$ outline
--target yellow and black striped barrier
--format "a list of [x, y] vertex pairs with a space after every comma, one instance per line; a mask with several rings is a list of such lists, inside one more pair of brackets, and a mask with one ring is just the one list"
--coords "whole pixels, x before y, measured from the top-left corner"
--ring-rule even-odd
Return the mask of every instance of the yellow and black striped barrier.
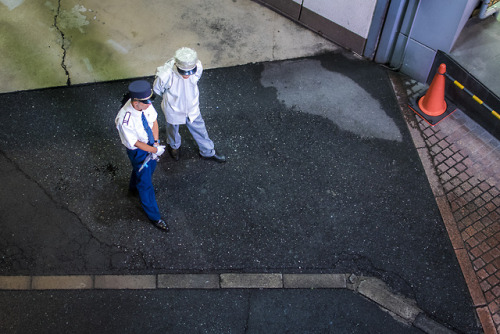
[[449, 79], [459, 88], [464, 91], [470, 96], [472, 97], [472, 99], [490, 111], [496, 118], [500, 119], [500, 114], [494, 110], [488, 105], [478, 97], [469, 90], [466, 88], [459, 82], [452, 77], [447, 73], [445, 73], [445, 76]]

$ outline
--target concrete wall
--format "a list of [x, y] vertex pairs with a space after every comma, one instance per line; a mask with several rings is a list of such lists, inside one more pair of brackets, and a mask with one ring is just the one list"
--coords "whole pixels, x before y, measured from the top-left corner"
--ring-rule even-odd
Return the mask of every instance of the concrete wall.
[[394, 0], [390, 1], [374, 0], [256, 0], [296, 21], [345, 48], [381, 63], [387, 63], [394, 68], [421, 82], [425, 82], [430, 73], [434, 58], [438, 49], [449, 53], [461, 30], [480, 0]]
[[364, 38], [368, 36], [370, 26], [374, 10], [376, 4], [376, 0], [352, 0], [348, 1], [340, 0], [304, 0], [303, 7], [306, 8], [315, 13], [320, 13], [321, 16]]
[[377, 0], [283, 0], [257, 0], [260, 2], [306, 26], [312, 30], [340, 45], [361, 55], [364, 50], [369, 33]]

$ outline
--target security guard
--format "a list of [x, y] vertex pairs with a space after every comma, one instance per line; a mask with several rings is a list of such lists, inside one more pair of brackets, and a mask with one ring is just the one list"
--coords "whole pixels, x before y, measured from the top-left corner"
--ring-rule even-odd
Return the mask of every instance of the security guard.
[[[156, 110], [152, 105], [151, 99], [153, 94], [150, 83], [144, 80], [132, 81], [128, 88], [129, 92], [129, 99], [120, 110], [115, 120], [116, 126], [123, 144], [127, 149], [127, 153], [133, 168], [130, 180], [129, 190], [134, 193], [138, 192], [143, 209], [153, 224], [160, 229], [166, 231], [170, 230], [167, 224], [161, 217], [155, 196], [152, 180], [152, 175], [156, 167], [158, 157], [162, 155], [165, 150], [165, 146], [159, 145], [159, 135]], [[149, 154], [151, 154], [149, 162], [142, 167]]]

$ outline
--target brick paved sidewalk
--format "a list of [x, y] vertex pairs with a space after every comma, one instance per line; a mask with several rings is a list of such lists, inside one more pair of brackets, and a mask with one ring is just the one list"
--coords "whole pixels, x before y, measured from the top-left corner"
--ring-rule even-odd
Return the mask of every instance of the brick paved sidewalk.
[[[500, 141], [470, 119], [466, 114], [459, 110], [433, 127], [405, 106], [408, 101], [399, 101], [425, 168], [431, 184], [456, 253], [471, 293], [472, 299], [485, 333], [500, 333], [500, 176], [498, 172], [500, 163]], [[425, 93], [428, 87], [402, 75], [398, 78], [393, 78], [393, 82], [398, 81], [405, 89], [409, 99], [416, 99]]]

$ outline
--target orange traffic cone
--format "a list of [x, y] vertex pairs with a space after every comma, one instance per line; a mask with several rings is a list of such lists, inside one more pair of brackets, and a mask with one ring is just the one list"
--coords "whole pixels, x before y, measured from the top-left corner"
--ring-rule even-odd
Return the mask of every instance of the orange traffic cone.
[[434, 77], [428, 90], [425, 95], [420, 98], [416, 104], [415, 101], [411, 101], [409, 107], [431, 125], [433, 126], [440, 122], [443, 119], [448, 116], [456, 110], [456, 107], [452, 104], [445, 101], [445, 81], [446, 65], [442, 64], [438, 67], [438, 71]]
[[445, 79], [444, 75], [446, 72], [446, 64], [441, 64], [426, 94], [418, 101], [418, 105], [422, 111], [426, 114], [430, 116], [440, 116], [446, 111], [447, 105], [444, 98], [445, 96]]

